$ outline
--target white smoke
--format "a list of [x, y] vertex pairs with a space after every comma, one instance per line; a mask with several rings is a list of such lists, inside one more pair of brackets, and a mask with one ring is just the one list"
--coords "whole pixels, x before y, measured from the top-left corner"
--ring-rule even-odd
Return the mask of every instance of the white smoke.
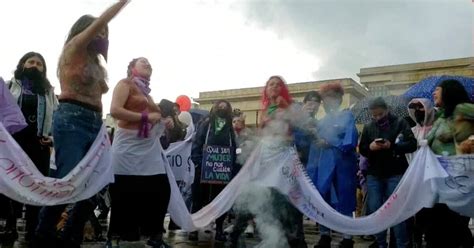
[[[274, 189], [253, 184], [245, 185], [234, 206], [237, 213], [248, 213], [252, 214], [257, 225], [257, 229], [260, 235], [262, 241], [255, 247], [262, 248], [280, 248], [289, 247], [287, 237], [288, 233], [286, 232], [289, 227], [283, 227], [282, 222], [294, 216], [288, 216], [287, 206], [281, 203], [284, 196], [280, 194]], [[265, 128], [256, 131], [254, 135], [245, 141], [246, 145], [239, 157], [239, 163], [243, 164], [253, 151], [256, 145], [260, 142], [267, 144], [274, 149], [287, 149], [291, 144], [292, 140], [290, 130], [290, 126], [299, 128], [308, 132], [312, 132], [312, 121], [308, 114], [301, 110], [301, 105], [293, 105], [286, 111], [277, 113], [277, 119], [266, 124]], [[249, 166], [262, 166], [258, 164]]]
[[254, 184], [250, 184], [245, 186], [235, 204], [234, 208], [237, 213], [249, 213], [253, 215], [259, 233], [262, 240], [256, 247], [263, 248], [278, 248], [289, 247], [286, 239], [285, 232], [279, 221], [280, 217], [275, 214], [277, 212], [275, 208], [279, 207], [272, 204], [274, 201], [274, 194], [270, 188], [259, 186]]

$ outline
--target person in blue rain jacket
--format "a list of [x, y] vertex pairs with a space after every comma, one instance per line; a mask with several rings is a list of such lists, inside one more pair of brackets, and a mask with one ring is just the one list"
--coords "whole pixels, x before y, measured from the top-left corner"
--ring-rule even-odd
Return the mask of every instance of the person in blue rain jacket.
[[[336, 210], [344, 215], [351, 216], [356, 207], [357, 167], [357, 163], [356, 148], [358, 140], [358, 133], [355, 124], [355, 118], [349, 110], [340, 110], [344, 91], [342, 86], [338, 81], [320, 86], [320, 94], [322, 98], [322, 104], [326, 114], [322, 119], [318, 121], [317, 130], [317, 137], [313, 142], [310, 147], [307, 169], [308, 173], [316, 187], [324, 199]], [[314, 248], [331, 248], [331, 243], [330, 230], [324, 226], [320, 226], [321, 238]], [[341, 248], [353, 247], [352, 237], [349, 235], [343, 235], [343, 239], [340, 244]]]

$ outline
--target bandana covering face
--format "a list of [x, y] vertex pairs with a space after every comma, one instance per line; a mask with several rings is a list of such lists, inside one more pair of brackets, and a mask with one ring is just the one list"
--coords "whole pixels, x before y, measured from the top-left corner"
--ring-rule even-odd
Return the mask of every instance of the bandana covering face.
[[244, 129], [240, 127], [235, 127], [234, 130], [235, 130], [237, 134], [241, 134], [239, 133]]
[[109, 43], [108, 39], [104, 38], [98, 38], [98, 37], [94, 39], [89, 43], [89, 47], [99, 54], [101, 54], [107, 62], [107, 56]]

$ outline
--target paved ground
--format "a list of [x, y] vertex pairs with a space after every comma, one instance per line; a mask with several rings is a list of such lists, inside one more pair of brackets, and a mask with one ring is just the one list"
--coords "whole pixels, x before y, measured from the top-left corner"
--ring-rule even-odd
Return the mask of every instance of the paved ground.
[[[175, 248], [204, 248], [210, 247], [221, 248], [228, 247], [229, 243], [214, 243], [214, 234], [209, 231], [201, 231], [199, 234], [199, 242], [194, 242], [188, 241], [186, 233], [180, 231], [174, 232], [168, 232], [165, 235], [166, 241]], [[309, 248], [311, 248], [320, 239], [315, 224], [306, 220], [304, 224], [306, 240]], [[145, 245], [145, 241], [138, 242], [121, 242], [121, 248], [135, 248], [150, 247]], [[354, 248], [367, 248], [371, 242], [363, 240], [359, 237], [354, 237], [355, 244]], [[82, 247], [85, 248], [105, 248], [105, 242], [85, 242]], [[257, 234], [257, 236], [253, 238], [245, 238], [246, 243], [246, 247], [250, 248], [252, 247], [256, 247], [260, 241]], [[341, 238], [340, 234], [334, 233], [333, 238], [332, 246], [336, 248]], [[27, 245], [22, 241], [23, 237], [20, 237], [20, 241], [15, 242], [14, 248], [27, 248]], [[474, 230], [474, 226], [471, 226], [471, 230]], [[5, 248], [7, 246], [0, 246], [1, 248]], [[20, 232], [20, 236], [22, 236], [23, 232]], [[21, 230], [22, 223], [20, 223], [20, 228]]]

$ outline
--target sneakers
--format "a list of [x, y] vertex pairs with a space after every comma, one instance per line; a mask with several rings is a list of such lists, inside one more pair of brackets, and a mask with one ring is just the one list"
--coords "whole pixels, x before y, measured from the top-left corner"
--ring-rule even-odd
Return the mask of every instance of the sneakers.
[[152, 247], [153, 248], [171, 248], [171, 246], [164, 242], [162, 239], [158, 240], [151, 240], [151, 239], [147, 241], [147, 245]]
[[320, 239], [316, 245], [315, 244], [314, 248], [331, 248], [331, 237], [327, 235], [322, 235]]
[[227, 234], [229, 234], [233, 232], [234, 225], [230, 225], [224, 229], [224, 233]]
[[253, 225], [251, 224], [247, 225], [247, 226], [244, 233], [245, 233], [245, 234], [247, 238], [253, 238], [254, 236], [255, 230]]

